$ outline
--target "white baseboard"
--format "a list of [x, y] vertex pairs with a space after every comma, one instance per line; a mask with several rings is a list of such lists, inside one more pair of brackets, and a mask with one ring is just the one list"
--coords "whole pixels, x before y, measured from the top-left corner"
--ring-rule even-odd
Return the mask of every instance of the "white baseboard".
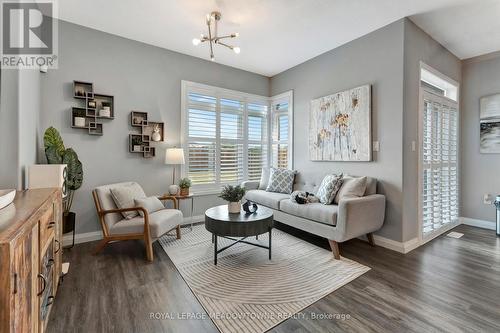
[[496, 222], [483, 220], [476, 219], [464, 217], [460, 217], [459, 220], [461, 224], [487, 229], [491, 230], [495, 230], [496, 228]]
[[[102, 239], [102, 232], [100, 231], [95, 231], [93, 232], [81, 233], [77, 233], [75, 236], [75, 244], [85, 243]], [[71, 245], [72, 241], [72, 235], [73, 234], [69, 233], [63, 236], [63, 246], [67, 246]]]
[[408, 253], [420, 245], [419, 239], [417, 238], [404, 242], [400, 242], [389, 239], [378, 235], [374, 235], [374, 242], [376, 246], [380, 246], [397, 252], [405, 254]]

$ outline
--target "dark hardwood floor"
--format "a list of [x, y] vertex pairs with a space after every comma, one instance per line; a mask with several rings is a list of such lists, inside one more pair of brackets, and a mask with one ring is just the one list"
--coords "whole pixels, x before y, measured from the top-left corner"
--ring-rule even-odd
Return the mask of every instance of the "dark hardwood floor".
[[[341, 255], [373, 268], [370, 271], [307, 308], [294, 318], [289, 319], [273, 329], [272, 332], [500, 332], [500, 238], [496, 237], [494, 231], [459, 225], [455, 230], [465, 234], [460, 240], [442, 236], [405, 255], [379, 247], [372, 247], [360, 240], [352, 240], [341, 245]], [[111, 244], [98, 257], [90, 254], [96, 242], [76, 245], [73, 249], [65, 251], [64, 258], [71, 262], [70, 273], [65, 278], [59, 290], [48, 327], [48, 332], [218, 332], [210, 319], [178, 319], [177, 314], [181, 313], [196, 314], [205, 312], [183, 280], [170, 260], [158, 244], [154, 244], [155, 260], [151, 265], [146, 262], [144, 248], [138, 240]], [[327, 249], [330, 248], [326, 240], [281, 226], [282, 229]], [[150, 319], [152, 313], [160, 313], [175, 318]], [[344, 318], [323, 318], [329, 314], [336, 314]]]

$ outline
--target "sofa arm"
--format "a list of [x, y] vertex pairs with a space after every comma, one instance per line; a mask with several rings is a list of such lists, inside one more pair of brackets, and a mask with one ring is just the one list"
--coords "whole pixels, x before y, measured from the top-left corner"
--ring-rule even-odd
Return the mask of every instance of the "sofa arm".
[[382, 227], [385, 217], [385, 196], [380, 194], [375, 194], [362, 197], [351, 197], [340, 200], [339, 205], [337, 222], [336, 226], [338, 233], [338, 239], [336, 241], [340, 242], [354, 238], [376, 231]]
[[247, 190], [257, 190], [259, 188], [260, 182], [258, 181], [245, 181], [241, 183], [241, 187], [245, 188]]

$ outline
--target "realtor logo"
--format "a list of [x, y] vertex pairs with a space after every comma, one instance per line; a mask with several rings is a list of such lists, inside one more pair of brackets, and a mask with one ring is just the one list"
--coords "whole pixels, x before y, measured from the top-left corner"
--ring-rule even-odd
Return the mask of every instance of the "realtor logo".
[[2, 30], [1, 52], [2, 58], [1, 63], [2, 67], [9, 68], [38, 68], [42, 67], [57, 68], [57, 23], [54, 18], [56, 13], [55, 8], [55, 3], [52, 1], [36, 2], [12, 1], [2, 0], [2, 22], [1, 26]]

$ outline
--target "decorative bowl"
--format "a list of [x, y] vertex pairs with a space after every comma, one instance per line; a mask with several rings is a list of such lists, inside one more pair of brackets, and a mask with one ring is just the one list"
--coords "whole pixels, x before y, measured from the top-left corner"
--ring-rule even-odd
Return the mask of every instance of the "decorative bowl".
[[14, 199], [16, 194], [16, 190], [12, 189], [8, 189], [10, 190], [0, 190], [0, 209], [1, 209], [9, 205]]

